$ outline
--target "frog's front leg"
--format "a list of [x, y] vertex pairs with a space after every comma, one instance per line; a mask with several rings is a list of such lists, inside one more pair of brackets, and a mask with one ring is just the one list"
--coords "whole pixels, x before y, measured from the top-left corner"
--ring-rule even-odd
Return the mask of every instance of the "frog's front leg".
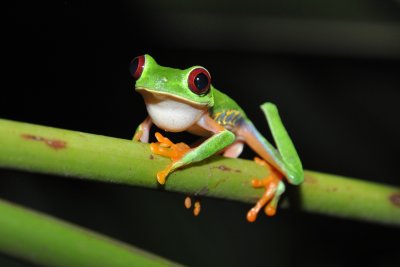
[[150, 129], [152, 125], [152, 120], [150, 116], [147, 116], [147, 117], [137, 128], [134, 135], [132, 140], [137, 141], [143, 142], [144, 143], [148, 143], [149, 139], [149, 135]]
[[195, 148], [191, 148], [183, 143], [174, 144], [169, 139], [162, 136], [161, 134], [157, 133], [156, 136], [158, 143], [152, 143], [151, 148], [152, 152], [159, 155], [170, 157], [172, 161], [165, 169], [157, 173], [157, 179], [160, 184], [164, 184], [167, 176], [176, 169], [192, 163], [201, 161], [209, 157], [222, 150], [234, 142], [235, 136], [233, 133], [227, 130], [216, 122], [206, 113], [198, 121], [196, 125], [214, 134], [200, 145]]

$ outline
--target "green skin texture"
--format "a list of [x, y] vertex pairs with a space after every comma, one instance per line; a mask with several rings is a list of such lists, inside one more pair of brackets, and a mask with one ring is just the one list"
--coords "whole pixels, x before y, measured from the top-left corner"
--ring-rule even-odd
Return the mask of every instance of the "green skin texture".
[[[188, 85], [188, 78], [191, 71], [201, 66], [194, 66], [184, 70], [161, 66], [149, 55], [145, 55], [145, 62], [142, 73], [136, 83], [135, 88], [137, 92], [145, 91], [152, 94], [166, 96], [171, 99], [191, 104], [195, 106], [204, 106], [207, 110], [208, 114], [212, 119], [215, 114], [232, 110], [238, 112], [241, 118], [240, 124], [235, 125], [236, 128], [247, 127], [265, 152], [269, 153], [269, 159], [263, 158], [268, 162], [274, 166], [285, 176], [289, 183], [296, 185], [301, 184], [304, 179], [303, 168], [300, 160], [292, 142], [279, 116], [278, 111], [275, 105], [271, 103], [264, 103], [261, 108], [266, 117], [274, 139], [278, 149], [271, 145], [256, 129], [248, 118], [245, 113], [235, 101], [223, 93], [219, 91], [211, 85], [209, 92], [203, 95], [199, 95], [192, 92]], [[197, 147], [191, 150], [180, 159], [173, 164], [171, 171], [181, 167], [192, 163], [201, 161], [217, 153], [232, 144], [237, 139], [235, 135], [237, 131], [231, 131], [227, 129], [211, 135], [207, 140]], [[276, 192], [278, 196], [271, 201], [278, 201], [279, 195], [281, 195], [285, 189], [284, 185], [281, 181]], [[136, 133], [144, 129], [142, 124], [137, 128]]]

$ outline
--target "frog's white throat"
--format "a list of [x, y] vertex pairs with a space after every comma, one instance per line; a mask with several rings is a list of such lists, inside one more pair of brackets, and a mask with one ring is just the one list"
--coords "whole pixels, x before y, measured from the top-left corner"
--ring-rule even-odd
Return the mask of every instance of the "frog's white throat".
[[179, 132], [187, 130], [197, 122], [207, 109], [206, 107], [202, 106], [197, 107], [184, 102], [181, 100], [174, 98], [170, 96], [153, 94], [148, 92], [141, 92], [143, 96], [149, 116], [150, 116], [154, 124], [161, 129], [172, 132]]

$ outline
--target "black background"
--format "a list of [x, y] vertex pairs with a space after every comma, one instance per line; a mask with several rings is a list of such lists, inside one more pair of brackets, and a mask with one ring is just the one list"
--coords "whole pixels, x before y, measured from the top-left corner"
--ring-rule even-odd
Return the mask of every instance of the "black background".
[[[142, 98], [134, 92], [134, 83], [128, 72], [128, 63], [137, 55], [149, 53], [162, 65], [184, 68], [194, 65], [203, 65], [211, 72], [214, 86], [233, 97], [244, 109], [260, 130], [267, 133], [267, 126], [258, 106], [267, 100], [276, 103], [301, 156], [305, 168], [343, 175], [400, 186], [398, 155], [400, 80], [400, 5], [398, 1], [329, 1], [322, 3], [287, 1], [240, 1], [150, 1], [146, 2], [126, 1], [54, 1], [50, 3], [31, 1], [16, 1], [3, 9], [1, 64], [3, 70], [0, 100], [0, 117], [9, 119], [128, 139], [132, 137], [135, 127], [147, 116]], [[399, 229], [282, 209], [274, 219], [261, 216], [254, 225], [244, 221], [248, 205], [204, 198], [202, 214], [196, 219], [182, 207], [183, 195], [9, 170], [1, 170], [0, 197], [34, 208], [124, 241], [178, 262], [193, 266], [297, 266], [301, 265], [336, 266], [350, 265], [365, 266], [399, 266]], [[0, 266], [31, 266], [4, 256], [0, 260]], [[194, 138], [186, 134], [173, 134], [174, 141]], [[250, 158], [253, 154], [248, 148], [242, 157]]]

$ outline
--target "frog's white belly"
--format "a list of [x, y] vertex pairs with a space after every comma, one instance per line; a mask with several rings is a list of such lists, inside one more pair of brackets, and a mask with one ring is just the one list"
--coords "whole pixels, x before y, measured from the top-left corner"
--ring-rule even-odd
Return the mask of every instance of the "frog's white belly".
[[197, 122], [204, 113], [204, 108], [196, 107], [190, 105], [167, 97], [163, 98], [149, 97], [151, 98], [145, 97], [145, 100], [148, 113], [152, 120], [155, 125], [160, 128], [166, 131], [175, 132], [179, 132], [187, 130], [193, 125]]

